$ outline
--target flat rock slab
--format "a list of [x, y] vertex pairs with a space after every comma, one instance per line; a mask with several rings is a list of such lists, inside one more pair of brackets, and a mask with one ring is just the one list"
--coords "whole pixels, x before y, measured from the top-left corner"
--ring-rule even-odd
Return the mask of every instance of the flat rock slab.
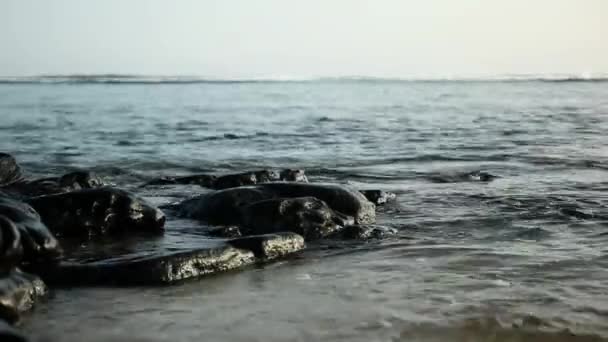
[[213, 239], [199, 235], [175, 232], [159, 238], [135, 237], [121, 241], [96, 241], [85, 244], [66, 244], [66, 259], [58, 265], [33, 270], [49, 284], [69, 286], [82, 285], [115, 285], [119, 286], [171, 284], [177, 282], [235, 269], [261, 261], [280, 257], [298, 251], [304, 247], [303, 238], [296, 234], [276, 234], [231, 240]]
[[281, 233], [244, 237], [233, 239], [228, 241], [228, 244], [240, 249], [244, 249], [252, 251], [257, 258], [271, 259], [278, 258], [302, 250], [305, 246], [304, 238], [297, 234], [289, 232]]
[[4, 320], [11, 323], [17, 322], [21, 314], [31, 309], [34, 305], [36, 301], [44, 297], [48, 294], [48, 290], [44, 282], [37, 276], [22, 272], [18, 270], [14, 270], [7, 274], [0, 275], [0, 320]]

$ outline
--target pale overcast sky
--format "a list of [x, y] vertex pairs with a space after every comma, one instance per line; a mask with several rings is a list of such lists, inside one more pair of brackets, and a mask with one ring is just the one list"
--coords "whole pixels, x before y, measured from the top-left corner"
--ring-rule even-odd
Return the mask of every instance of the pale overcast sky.
[[214, 77], [298, 77], [355, 75], [394, 77], [570, 73], [608, 73], [608, 0], [0, 0], [0, 76], [48, 74], [111, 73], [162, 75], [194, 75]]

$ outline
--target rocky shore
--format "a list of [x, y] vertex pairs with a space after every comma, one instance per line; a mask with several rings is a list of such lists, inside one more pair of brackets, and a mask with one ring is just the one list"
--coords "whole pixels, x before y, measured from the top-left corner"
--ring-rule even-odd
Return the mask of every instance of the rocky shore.
[[[131, 192], [107, 185], [93, 173], [85, 170], [39, 179], [28, 179], [13, 156], [3, 153], [0, 157], [0, 336], [3, 341], [26, 341], [16, 327], [23, 313], [30, 310], [56, 286], [103, 286], [166, 285], [287, 257], [305, 248], [305, 243], [321, 239], [367, 239], [382, 238], [396, 233], [392, 229], [375, 225], [375, 208], [395, 198], [394, 194], [376, 190], [359, 190], [338, 184], [309, 183], [304, 170], [262, 170], [226, 175], [201, 174], [177, 177], [160, 177], [139, 187], [183, 185], [207, 188], [212, 191], [160, 209]], [[188, 218], [212, 228], [186, 236], [173, 234], [166, 226], [167, 221]]]

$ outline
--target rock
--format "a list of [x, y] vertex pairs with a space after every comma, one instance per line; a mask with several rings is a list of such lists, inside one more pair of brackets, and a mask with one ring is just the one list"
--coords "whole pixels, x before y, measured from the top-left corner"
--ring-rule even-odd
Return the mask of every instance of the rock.
[[27, 342], [27, 340], [22, 334], [5, 322], [1, 320], [0, 321], [0, 341], [5, 342]]
[[428, 177], [432, 182], [439, 183], [467, 182], [489, 182], [500, 177], [481, 171], [473, 171], [471, 172], [454, 173], [442, 174], [433, 174]]
[[396, 198], [396, 195], [393, 193], [380, 190], [360, 190], [360, 191], [368, 200], [376, 205], [381, 205], [393, 200]]
[[157, 179], [155, 179], [143, 185], [145, 186], [150, 185], [168, 185], [175, 184], [194, 185], [198, 185], [202, 187], [208, 188], [212, 188], [217, 178], [217, 177], [212, 175], [200, 174], [201, 175], [196, 175], [180, 177], [164, 177]]
[[188, 279], [230, 270], [254, 263], [255, 259], [253, 252], [246, 250], [238, 249], [226, 244], [222, 244], [214, 247], [186, 250], [141, 256], [137, 252], [101, 260], [76, 262], [63, 262], [56, 266], [35, 271], [50, 284], [71, 286], [78, 285], [152, 285], [169, 284]]
[[142, 186], [155, 185], [165, 185], [180, 184], [184, 185], [193, 184], [208, 188], [219, 190], [262, 183], [283, 181], [304, 182], [308, 182], [303, 170], [284, 169], [280, 171], [268, 170], [250, 171], [246, 172], [219, 176], [204, 174], [176, 177], [164, 177], [152, 180]]
[[256, 186], [243, 187], [233, 188], [213, 192], [192, 198], [181, 202], [177, 207], [179, 216], [205, 221], [213, 225], [238, 225], [242, 222], [240, 213], [241, 207], [260, 201], [274, 198], [274, 194]]
[[[224, 189], [242, 186], [247, 185], [252, 185], [258, 182], [258, 178], [256, 172], [246, 172], [248, 173], [235, 174], [227, 175], [218, 177], [212, 187], [212, 188], [217, 189]], [[260, 174], [260, 177], [268, 178], [271, 176], [264, 174]]]
[[223, 226], [219, 227], [216, 227], [210, 230], [209, 233], [210, 236], [228, 238], [233, 238], [240, 237], [243, 235], [242, 234], [239, 227], [237, 226]]
[[40, 215], [43, 221], [56, 236], [76, 236], [111, 235], [132, 232], [146, 232], [159, 233], [164, 230], [165, 217], [163, 213], [143, 200], [126, 191], [108, 187], [93, 189], [85, 189], [59, 194], [35, 197], [28, 200]]
[[376, 225], [351, 225], [345, 227], [332, 237], [336, 238], [347, 239], [359, 240], [382, 239], [387, 237], [397, 235], [397, 230], [393, 228]]
[[0, 215], [0, 276], [7, 273], [14, 268], [17, 267], [21, 260], [23, 252], [23, 249], [19, 231], [14, 222], [6, 217], [7, 216]]
[[304, 170], [299, 169], [295, 170], [291, 169], [285, 169], [280, 172], [280, 180], [285, 181], [299, 182], [303, 182], [308, 183], [308, 180]]
[[5, 191], [12, 193], [16, 197], [28, 198], [29, 197], [55, 194], [77, 190], [95, 188], [103, 186], [103, 181], [90, 171], [76, 171], [64, 175], [60, 177], [51, 177], [32, 180], [24, 180], [10, 184], [9, 186], [5, 187]]
[[14, 157], [8, 154], [4, 153], [0, 153], [0, 187], [14, 182], [20, 180], [22, 176], [20, 167], [17, 163]]
[[375, 223], [375, 205], [364, 197], [361, 193], [346, 186], [330, 184], [302, 183], [295, 183], [287, 182], [285, 183], [269, 183], [257, 185], [259, 188], [272, 193], [278, 198], [310, 197], [314, 197], [323, 201], [333, 210], [346, 215], [353, 217], [356, 223], [360, 224]]
[[13, 269], [10, 273], [0, 276], [0, 320], [4, 320], [13, 323], [19, 320], [20, 314], [31, 309], [37, 300], [47, 296], [48, 290], [45, 284], [36, 276]]
[[45, 263], [50, 262], [55, 262], [61, 255], [61, 249], [58, 242], [45, 225], [36, 211], [30, 205], [7, 197], [0, 197], [0, 216], [6, 217], [1, 226], [6, 227], [12, 226], [10, 222], [18, 229], [21, 243], [24, 255], [24, 261], [30, 263], [41, 262]]
[[365, 224], [375, 222], [375, 205], [369, 201], [358, 191], [340, 185], [301, 183], [285, 182], [281, 183], [267, 183], [227, 189], [213, 192], [184, 201], [178, 205], [178, 214], [181, 216], [205, 221], [214, 225], [238, 225], [242, 223], [241, 208], [259, 201], [282, 198], [314, 197], [323, 201], [334, 211], [354, 218], [356, 223]]
[[234, 239], [228, 241], [228, 244], [240, 249], [251, 250], [257, 258], [273, 259], [285, 256], [301, 250], [305, 247], [304, 238], [298, 234], [287, 232], [281, 233], [252, 236]]
[[241, 211], [241, 231], [247, 235], [255, 235], [289, 231], [294, 232], [303, 236], [308, 240], [318, 239], [329, 235], [339, 230], [346, 225], [355, 223], [353, 218], [333, 211], [325, 202], [314, 197], [301, 197], [299, 198], [284, 198], [259, 201], [243, 207]]
[[65, 256], [61, 263], [53, 266], [39, 267], [35, 265], [27, 270], [36, 273], [49, 284], [57, 286], [106, 285], [128, 286], [169, 284], [244, 267], [258, 262], [280, 257], [297, 251], [303, 247], [302, 238], [294, 234], [284, 233], [263, 237], [254, 237], [248, 241], [212, 239], [184, 231], [179, 234], [168, 234], [156, 237], [142, 236], [127, 236], [123, 239], [95, 239], [83, 243], [78, 239], [64, 239]]

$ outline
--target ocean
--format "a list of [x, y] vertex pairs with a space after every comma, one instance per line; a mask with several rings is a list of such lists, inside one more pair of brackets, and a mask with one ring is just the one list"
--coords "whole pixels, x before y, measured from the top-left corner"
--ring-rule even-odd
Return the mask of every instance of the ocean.
[[[52, 297], [26, 317], [20, 329], [35, 341], [125, 340], [141, 341], [601, 341], [608, 335], [608, 79], [552, 78], [508, 78], [464, 80], [412, 80], [357, 78], [294, 80], [208, 80], [193, 78], [150, 78], [110, 76], [52, 77], [0, 80], [0, 150], [14, 155], [31, 178], [54, 175], [81, 168], [93, 170], [108, 183], [131, 190], [158, 205], [179, 201], [204, 191], [194, 186], [139, 188], [140, 184], [162, 175], [183, 175], [206, 172], [220, 174], [270, 168], [304, 168], [309, 180], [347, 184], [359, 188], [388, 190], [397, 194], [397, 200], [378, 209], [378, 223], [399, 230], [395, 237], [366, 242], [324, 241], [309, 243], [306, 250], [293, 258], [166, 287], [114, 288], [100, 287], [54, 288]], [[498, 176], [489, 182], [479, 178], [479, 172]], [[185, 222], [168, 220], [168, 231]]]

